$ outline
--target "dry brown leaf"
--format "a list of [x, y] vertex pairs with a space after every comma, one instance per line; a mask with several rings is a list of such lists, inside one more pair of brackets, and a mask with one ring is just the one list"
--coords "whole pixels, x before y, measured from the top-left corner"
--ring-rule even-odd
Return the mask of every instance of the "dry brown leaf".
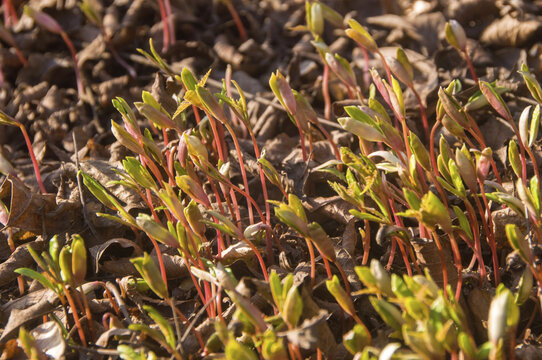
[[541, 35], [542, 29], [542, 22], [537, 19], [522, 20], [506, 15], [505, 17], [496, 20], [486, 28], [480, 37], [480, 41], [489, 45], [505, 47], [519, 47], [524, 46], [533, 41]]

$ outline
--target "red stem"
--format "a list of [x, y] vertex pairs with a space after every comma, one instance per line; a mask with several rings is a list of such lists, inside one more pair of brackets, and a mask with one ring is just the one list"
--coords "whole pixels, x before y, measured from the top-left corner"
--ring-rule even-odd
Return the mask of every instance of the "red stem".
[[365, 89], [368, 89], [370, 85], [370, 81], [369, 62], [369, 55], [368, 50], [364, 47], [360, 46], [361, 49], [364, 57], [364, 66], [363, 73], [364, 85]]
[[[228, 123], [224, 124], [230, 133], [232, 137], [236, 151], [238, 155], [240, 168], [244, 186], [246, 191], [250, 196], [250, 191], [246, 174], [246, 171], [243, 156], [237, 137], [234, 131]], [[250, 224], [254, 224], [254, 217], [252, 207], [249, 200], [247, 198], [247, 204], [249, 219]]]
[[73, 298], [64, 284], [61, 284], [64, 293], [72, 309], [72, 315], [74, 319], [75, 323], [75, 325], [77, 328], [80, 339], [81, 340], [83, 345], [86, 346], [87, 342], [86, 343], [86, 338], [80, 320], [77, 308], [73, 299]]
[[74, 62], [74, 68], [76, 77], [77, 87], [80, 99], [81, 97], [82, 99], [85, 95], [85, 90], [83, 84], [78, 62], [77, 57], [77, 53], [73, 44], [66, 33], [63, 30], [60, 34], [62, 38], [66, 44], [71, 54], [73, 62]]
[[388, 81], [389, 81], [390, 87], [392, 84], [392, 77], [391, 72], [388, 65], [386, 60], [382, 53], [377, 49], [376, 51], [377, 53], [380, 57], [386, 72]]
[[266, 265], [259, 251], [256, 247], [251, 241], [246, 238], [243, 237], [241, 240], [247, 243], [249, 246], [254, 252], [259, 261], [262, 272], [264, 276], [265, 281], [269, 281], [269, 279]]
[[436, 245], [438, 250], [439, 256], [440, 257], [443, 276], [443, 287], [445, 290], [448, 284], [448, 277], [445, 258], [443, 248], [439, 238], [435, 231], [431, 231], [431, 234]]
[[455, 296], [456, 301], [460, 301], [459, 300], [461, 294], [462, 282], [462, 266], [461, 257], [457, 243], [456, 239], [453, 234], [449, 234], [450, 241], [458, 273], [458, 280], [456, 285], [456, 289]]
[[463, 53], [468, 65], [469, 70], [474, 81], [478, 84], [479, 81], [477, 76], [473, 65], [467, 51], [465, 50], [464, 49]]
[[170, 38], [170, 29], [168, 23], [167, 15], [165, 6], [163, 0], [157, 0], [159, 6], [163, 29], [163, 46], [162, 51], [165, 52], [169, 49], [171, 36]]
[[[268, 194], [265, 175], [261, 164], [258, 162], [258, 167], [260, 179], [265, 205], [266, 216], [265, 220], [265, 224], [271, 225], [271, 218], [270, 205], [268, 201]], [[267, 259], [271, 266], [274, 262], [272, 250], [272, 246], [268, 230], [266, 232]], [[255, 157], [259, 159], [261, 154], [254, 134], [251, 128], [248, 129], [253, 145], [255, 153]]]
[[34, 153], [30, 139], [28, 134], [23, 124], [19, 123], [18, 124], [20, 125], [18, 125], [22, 133], [26, 143], [33, 166], [36, 177], [37, 182], [39, 187], [42, 194], [46, 194], [47, 192], [44, 185], [42, 181], [41, 174], [40, 172], [38, 163]]
[[303, 161], [306, 162], [307, 162], [307, 156], [305, 147], [305, 143], [303, 131], [298, 121], [296, 119], [296, 123], [300, 137], [301, 148]]
[[311, 268], [310, 272], [311, 282], [311, 288], [314, 287], [315, 281], [315, 256], [313, 247], [311, 243], [308, 239], [305, 239], [307, 244], [308, 252], [309, 252]]
[[[428, 122], [426, 112], [421, 99], [418, 92], [415, 89], [413, 85], [410, 87], [414, 94], [418, 102], [418, 103], [422, 118], [422, 122], [425, 136], [426, 141], [429, 138]], [[430, 146], [433, 146], [433, 143], [431, 143]]]
[[[494, 236], [493, 231], [488, 225], [486, 221], [483, 209], [481, 205], [480, 201], [476, 195], [477, 194], [473, 194], [474, 199], [480, 215], [482, 220], [482, 225], [487, 235], [489, 244], [492, 249], [492, 257], [495, 276], [495, 282], [497, 285], [500, 281], [499, 267], [496, 249], [493, 249], [493, 245], [495, 244], [495, 240]], [[491, 220], [491, 215], [489, 217]]]
[[240, 17], [238, 13], [233, 5], [230, 0], [226, 0], [226, 5], [235, 23], [237, 28], [242, 42], [245, 42], [247, 39], [247, 34], [244, 26]]
[[328, 64], [324, 61], [324, 66], [322, 78], [322, 93], [324, 100], [324, 115], [326, 120], [330, 121], [331, 117], [331, 103], [329, 91], [329, 68]]
[[158, 244], [155, 239], [151, 236], [147, 234], [152, 243], [155, 250], [156, 251], [160, 269], [161, 275], [166, 287], [166, 292], [167, 290], [167, 277], [165, 267], [163, 260], [161, 251], [159, 248]]
[[169, 28], [170, 42], [170, 44], [174, 44], [176, 41], [175, 29], [174, 24], [174, 20], [172, 14], [171, 4], [170, 0], [164, 0], [165, 10], [167, 19], [167, 23]]

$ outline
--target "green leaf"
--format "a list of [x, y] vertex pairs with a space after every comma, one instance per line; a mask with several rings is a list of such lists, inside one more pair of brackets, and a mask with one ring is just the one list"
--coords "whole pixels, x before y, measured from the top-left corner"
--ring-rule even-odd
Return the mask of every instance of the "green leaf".
[[149, 254], [145, 252], [143, 257], [134, 258], [130, 260], [136, 269], [154, 292], [163, 299], [168, 296], [167, 287], [164, 281], [161, 276], [160, 271]]
[[463, 211], [457, 206], [456, 205], [452, 205], [452, 207], [458, 219], [460, 228], [465, 232], [471, 241], [473, 240], [473, 236], [469, 222]]
[[510, 140], [508, 148], [508, 158], [514, 172], [518, 178], [522, 178], [522, 165], [521, 161], [517, 144], [514, 140]]
[[514, 121], [511, 114], [506, 104], [500, 95], [490, 83], [483, 81], [479, 82], [480, 89], [490, 104], [497, 112], [501, 116], [508, 121]]
[[244, 345], [239, 342], [235, 341], [228, 341], [228, 342], [225, 348], [225, 354], [226, 360], [258, 360], [258, 357], [254, 353], [254, 352]]
[[59, 256], [59, 264], [61, 272], [61, 276], [63, 281], [68, 284], [72, 284], [73, 277], [72, 270], [72, 255], [69, 246], [64, 246], [61, 250]]
[[378, 223], [387, 223], [388, 221], [382, 217], [379, 217], [366, 212], [359, 212], [361, 211], [355, 209], [351, 209], [350, 211], [349, 209], [350, 215], [351, 214], [363, 220], [367, 220], [372, 221]]
[[128, 345], [118, 345], [117, 350], [121, 359], [124, 360], [152, 360], [156, 359], [156, 355], [152, 351], [148, 351], [146, 354], [144, 349], [138, 349], [137, 353], [133, 348]]
[[382, 265], [377, 259], [372, 259], [370, 263], [370, 271], [375, 283], [375, 285], [380, 291], [382, 293], [387, 296], [393, 296], [394, 292], [393, 290], [390, 276], [386, 270]]
[[80, 170], [79, 173], [83, 178], [83, 182], [85, 185], [91, 192], [101, 203], [110, 208], [119, 212], [123, 220], [128, 223], [132, 226], [136, 226], [135, 220], [124, 208], [113, 196], [111, 196], [99, 182], [95, 180], [89, 175]]
[[137, 49], [137, 51], [143, 55], [156, 66], [162, 70], [170, 75], [174, 74], [174, 73], [171, 69], [160, 56], [156, 51], [153, 44], [152, 38], [150, 38], [149, 41], [149, 46], [151, 51], [151, 55], [145, 51], [141, 49]]
[[372, 274], [372, 273], [369, 267], [365, 266], [356, 266], [354, 269], [359, 278], [364, 285], [368, 288], [377, 288], [377, 281]]
[[311, 3], [310, 10], [310, 22], [307, 24], [311, 32], [316, 35], [321, 35], [324, 30], [324, 20], [321, 3], [315, 2], [317, 3]]
[[128, 326], [129, 329], [134, 331], [138, 331], [161, 343], [165, 343], [166, 341], [162, 333], [161, 333], [157, 330], [153, 329], [148, 326], [144, 324], [133, 323]]
[[139, 126], [138, 125], [134, 114], [131, 108], [128, 104], [124, 99], [120, 97], [116, 97], [116, 98], [112, 100], [112, 104], [122, 116], [124, 122], [126, 126], [132, 129], [135, 133], [140, 134]]
[[229, 124], [229, 121], [226, 115], [222, 106], [211, 93], [210, 91], [203, 87], [197, 84], [196, 88], [196, 92], [201, 101], [206, 109], [219, 121], [224, 124]]
[[141, 146], [137, 140], [120, 126], [120, 125], [113, 121], [111, 121], [111, 130], [116, 139], [125, 147], [137, 154], [142, 154], [143, 150]]
[[14, 272], [21, 275], [28, 277], [34, 280], [36, 280], [43, 286], [55, 292], [57, 292], [57, 288], [53, 284], [46, 276], [38, 272], [28, 268], [19, 268], [14, 271]]
[[539, 83], [535, 77], [535, 76], [531, 74], [526, 64], [522, 64], [521, 71], [518, 72], [523, 75], [523, 77], [526, 84], [532, 96], [539, 104], [542, 103], [542, 89]]
[[282, 74], [277, 70], [277, 72], [272, 74], [270, 79], [269, 84], [273, 92], [279, 101], [282, 105], [288, 112], [293, 117], [296, 113], [296, 103], [294, 95], [288, 83]]
[[409, 205], [410, 208], [414, 210], [419, 210], [421, 206], [421, 202], [417, 195], [412, 191], [405, 187], [404, 186], [403, 191], [405, 199]]
[[357, 354], [362, 352], [365, 347], [371, 345], [371, 338], [366, 327], [360, 324], [355, 324], [353, 328], [343, 336], [343, 343], [346, 349], [353, 355]]
[[206, 212], [220, 221], [220, 224], [212, 223], [214, 222], [205, 221], [206, 224], [216, 228], [229, 235], [238, 239], [243, 239], [244, 237], [243, 233], [239, 229], [230, 219], [223, 215], [218, 212], [210, 210], [207, 210]]
[[277, 218], [282, 222], [288, 226], [295, 230], [303, 236], [308, 236], [308, 224], [301, 219], [290, 207], [284, 204], [280, 204], [279, 207], [275, 207], [274, 211]]
[[55, 235], [50, 239], [49, 244], [49, 254], [53, 262], [57, 263], [60, 249], [60, 244], [58, 239], [58, 235]]
[[467, 358], [475, 359], [477, 358], [476, 353], [476, 344], [473, 339], [470, 335], [462, 331], [458, 333], [458, 345], [461, 350], [469, 357]]
[[333, 262], [336, 260], [336, 256], [334, 247], [332, 242], [327, 234], [321, 226], [318, 223], [314, 222], [309, 224], [307, 229], [308, 231], [307, 235], [309, 239], [313, 242], [321, 254], [327, 259]]
[[274, 301], [278, 308], [279, 312], [282, 312], [284, 300], [282, 296], [282, 286], [281, 281], [277, 273], [273, 270], [270, 275], [269, 278], [269, 284], [272, 296]]
[[533, 176], [530, 181], [530, 191], [532, 196], [531, 197], [535, 210], [535, 214], [538, 218], [540, 215], [541, 204], [540, 201], [540, 192], [539, 179], [535, 176]]
[[184, 67], [181, 72], [181, 78], [183, 83], [187, 90], [190, 90], [195, 91], [197, 83], [197, 82], [194, 76], [190, 70], [186, 67]]
[[533, 279], [533, 275], [529, 267], [525, 267], [524, 271], [520, 279], [518, 286], [518, 290], [515, 296], [515, 302], [519, 307], [526, 302], [530, 297], [532, 293], [534, 283]]
[[536, 208], [535, 207], [533, 197], [529, 189], [524, 185], [522, 180], [518, 179], [516, 183], [517, 195], [518, 193], [519, 198], [527, 208], [530, 213], [535, 217], [539, 217], [540, 215]]
[[339, 28], [343, 28], [343, 20], [344, 20], [343, 16], [331, 8], [322, 3], [319, 3], [320, 7], [321, 7], [322, 13], [325, 19], [335, 26]]
[[519, 308], [515, 303], [511, 292], [503, 286], [500, 292], [497, 288], [497, 294], [493, 299], [490, 306], [488, 318], [488, 338], [493, 344], [497, 344], [501, 340], [509, 336], [515, 336], [514, 331], [519, 319]]
[[441, 121], [442, 121], [442, 125], [453, 135], [461, 139], [465, 139], [466, 135], [464, 130], [465, 130], [461, 125], [446, 114], [444, 114]]
[[87, 256], [85, 244], [83, 239], [79, 234], [74, 234], [72, 240], [71, 248], [72, 254], [72, 262], [71, 260], [72, 267], [72, 271], [74, 283], [77, 285], [81, 284], [84, 280], [87, 272]]
[[92, 2], [88, 0], [83, 0], [79, 5], [80, 8], [88, 19], [94, 23], [99, 26], [102, 26], [102, 22], [101, 18], [94, 7], [93, 6]]
[[424, 195], [421, 202], [421, 206], [420, 210], [421, 214], [421, 221], [427, 226], [434, 229], [437, 224], [441, 226], [443, 230], [447, 233], [452, 233], [452, 225], [450, 217], [447, 209], [440, 200], [433, 192], [429, 191], [428, 193]]
[[509, 194], [501, 192], [494, 192], [492, 193], [486, 193], [486, 197], [490, 200], [503, 204], [509, 207], [513, 210], [518, 214], [523, 217], [525, 216], [524, 211], [524, 204], [517, 198]]
[[505, 229], [506, 235], [510, 244], [513, 249], [517, 251], [521, 258], [528, 264], [530, 263], [530, 252], [529, 245], [526, 238], [520, 231], [516, 224], [506, 224]]
[[[392, 86], [393, 92], [397, 100], [397, 106], [398, 104], [396, 111], [400, 114], [405, 115], [405, 106], [404, 102], [403, 93], [400, 85], [396, 78], [392, 76], [391, 78], [392, 82]], [[392, 96], [389, 97], [393, 98]], [[393, 105], [393, 100], [392, 103]]]
[[5, 125], [18, 127], [21, 125], [20, 124], [17, 120], [12, 117], [8, 115], [4, 112], [0, 110], [0, 125]]
[[190, 225], [193, 231], [200, 236], [204, 236], [206, 228], [203, 222], [203, 217], [199, 208], [194, 201], [190, 201], [190, 202], [184, 209], [184, 214]]
[[40, 350], [40, 349], [37, 345], [35, 340], [31, 334], [24, 329], [24, 327], [19, 327], [18, 342], [23, 349], [28, 359], [35, 360], [40, 360], [48, 357]]
[[356, 81], [355, 76], [348, 61], [339, 55], [337, 53], [333, 55], [329, 52], [325, 54], [325, 60], [330, 68], [341, 81], [349, 87], [354, 88], [356, 87]]
[[264, 338], [262, 344], [262, 348], [261, 352], [264, 359], [267, 360], [280, 360], [288, 358], [287, 352], [282, 339], [277, 337], [273, 330], [267, 330], [264, 335]]
[[455, 98], [442, 88], [439, 88], [438, 95], [440, 103], [447, 115], [461, 126], [466, 129], [470, 127], [468, 123], [468, 120], [462, 109], [460, 105]]
[[406, 311], [410, 317], [418, 321], [425, 321], [428, 319], [430, 310], [427, 305], [423, 302], [419, 300], [414, 297], [408, 297], [404, 299], [404, 304]]
[[288, 204], [290, 208], [294, 211], [297, 216], [305, 222], [307, 222], [307, 217], [303, 206], [302, 203], [298, 197], [293, 194], [289, 194], [288, 197]]
[[376, 126], [371, 126], [370, 124], [354, 119], [350, 117], [342, 117], [337, 119], [339, 123], [346, 131], [350, 132], [355, 135], [366, 141], [376, 142], [385, 141], [386, 139], [380, 130]]
[[396, 51], [396, 58], [397, 60], [402, 66], [406, 72], [408, 76], [409, 82], [404, 83], [406, 84], [412, 84], [413, 79], [414, 75], [414, 71], [412, 66], [405, 52], [402, 48], [398, 47]]
[[453, 19], [446, 23], [445, 30], [445, 37], [448, 43], [455, 48], [460, 51], [465, 51], [467, 42], [466, 34], [462, 26], [457, 21]]
[[165, 228], [154, 220], [150, 215], [141, 213], [136, 217], [136, 222], [140, 229], [141, 229], [149, 236], [161, 242], [166, 245], [174, 248], [178, 248], [179, 244], [176, 237], [170, 232]]
[[450, 159], [448, 163], [448, 168], [451, 179], [455, 189], [460, 196], [462, 198], [466, 198], [466, 192], [461, 176], [460, 171], [455, 162], [453, 159]]
[[157, 310], [152, 307], [147, 305], [143, 305], [144, 310], [146, 311], [151, 318], [158, 326], [160, 330], [163, 335], [166, 342], [172, 349], [176, 349], [176, 341], [174, 332], [172, 328], [167, 321]]
[[378, 313], [387, 325], [397, 331], [401, 331], [402, 325], [405, 323], [398, 308], [383, 299], [374, 297], [370, 297], [370, 301], [373, 307]]
[[541, 105], [537, 104], [532, 114], [530, 124], [529, 132], [528, 147], [532, 146], [535, 142], [537, 138], [539, 129], [541, 112], [540, 114], [540, 106]]
[[432, 171], [431, 167], [431, 163], [429, 153], [417, 135], [414, 134], [414, 132], [410, 132], [409, 137], [408, 135], [409, 144], [413, 154], [415, 155], [417, 161], [425, 171]]
[[207, 208], [212, 207], [207, 196], [201, 185], [194, 180], [188, 175], [182, 175], [176, 177], [176, 184], [195, 201], [203, 205]]
[[293, 328], [295, 328], [302, 314], [303, 310], [303, 304], [302, 299], [297, 290], [297, 286], [292, 286], [289, 290], [285, 298], [281, 313], [285, 321]]
[[174, 129], [178, 128], [176, 124], [172, 121], [170, 117], [163, 112], [156, 108], [150, 104], [139, 102], [134, 103], [134, 104], [141, 115], [142, 115], [152, 123], [157, 126], [161, 128]]
[[378, 50], [378, 46], [370, 34], [366, 31], [364, 27], [355, 20], [353, 19], [348, 20], [348, 24], [350, 28], [345, 30], [346, 35], [368, 50], [372, 52]]
[[464, 144], [461, 149], [456, 149], [455, 159], [455, 163], [463, 180], [471, 192], [475, 192], [477, 187], [477, 180], [475, 167], [472, 161], [469, 153]]
[[343, 310], [351, 316], [354, 317], [356, 316], [355, 309], [350, 294], [347, 294], [345, 290], [342, 288], [338, 278], [335, 274], [331, 280], [326, 280], [326, 286], [328, 290], [334, 297]]
[[268, 327], [264, 319], [264, 316], [258, 308], [247, 299], [233, 289], [227, 292], [237, 307], [247, 318], [256, 329], [260, 332], [264, 332]]
[[128, 156], [122, 162], [123, 166], [125, 170], [132, 179], [139, 185], [146, 189], [159, 190], [153, 178], [149, 172], [136, 158]]

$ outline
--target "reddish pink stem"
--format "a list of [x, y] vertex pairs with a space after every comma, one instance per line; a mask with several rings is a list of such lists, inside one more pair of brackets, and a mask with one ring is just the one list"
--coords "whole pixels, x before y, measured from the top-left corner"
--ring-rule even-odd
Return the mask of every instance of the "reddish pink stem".
[[234, 20], [235, 23], [237, 28], [242, 42], [246, 41], [247, 37], [246, 31], [239, 15], [230, 0], [226, 0], [226, 4], [231, 15]]
[[[430, 137], [428, 126], [428, 122], [426, 112], [421, 99], [418, 92], [415, 89], [413, 85], [410, 87], [413, 92], [414, 93], [418, 103], [422, 118], [422, 123], [424, 131], [425, 138], [427, 141]], [[431, 142], [430, 146], [434, 146]]]
[[467, 51], [465, 50], [463, 53], [468, 65], [469, 70], [473, 79], [477, 84], [479, 81], [477, 76], [473, 65]]
[[74, 68], [76, 77], [77, 87], [79, 95], [80, 98], [84, 98], [85, 92], [84, 88], [77, 58], [77, 54], [76, 50], [68, 36], [63, 30], [60, 34], [62, 38], [66, 44], [71, 54], [74, 64]]
[[157, 0], [158, 2], [163, 28], [163, 46], [162, 51], [165, 52], [169, 49], [171, 36], [170, 38], [170, 29], [168, 23], [166, 8], [163, 0]]
[[167, 23], [169, 28], [170, 44], [174, 44], [176, 41], [176, 39], [174, 21], [172, 14], [171, 4], [170, 0], [164, 0], [165, 10], [167, 19]]
[[324, 113], [326, 120], [330, 121], [331, 117], [331, 103], [329, 91], [329, 68], [328, 64], [324, 61], [324, 66], [322, 80], [322, 92], [324, 100]]
[[41, 174], [40, 172], [38, 163], [34, 153], [30, 139], [28, 134], [24, 126], [25, 125], [23, 125], [19, 123], [19, 127], [22, 133], [24, 138], [32, 161], [37, 182], [39, 187], [42, 194], [46, 194], [47, 192], [44, 185], [42, 181]]

